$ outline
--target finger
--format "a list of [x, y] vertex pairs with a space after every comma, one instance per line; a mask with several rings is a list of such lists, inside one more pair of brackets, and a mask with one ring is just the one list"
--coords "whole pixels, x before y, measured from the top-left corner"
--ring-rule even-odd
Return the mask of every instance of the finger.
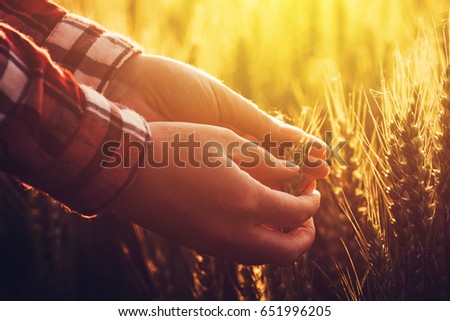
[[259, 206], [257, 212], [254, 216], [257, 224], [267, 224], [279, 227], [294, 228], [299, 226], [314, 215], [318, 211], [320, 204], [320, 193], [316, 190], [312, 191], [311, 193], [298, 196], [294, 196], [287, 193], [265, 187], [266, 192], [258, 201]]
[[329, 175], [330, 169], [328, 165], [324, 160], [311, 156], [310, 155], [306, 161], [302, 163], [301, 168], [301, 173], [307, 174], [314, 177], [318, 179], [327, 177]]
[[305, 192], [306, 194], [311, 193], [314, 191], [317, 185], [317, 181], [315, 180], [313, 180], [309, 185], [309, 186], [305, 188]]
[[286, 158], [294, 159], [305, 158], [307, 155], [325, 160], [328, 152], [326, 144], [318, 138], [305, 132], [302, 138], [298, 139], [275, 140], [271, 132], [263, 136], [263, 140], [259, 140], [255, 137], [238, 130], [234, 129], [235, 132], [244, 137], [256, 143], [277, 157], [288, 159]]
[[238, 134], [245, 139], [254, 143], [258, 145], [259, 147], [260, 145], [258, 139], [257, 140], [254, 136], [243, 133], [240, 133], [242, 134]]
[[238, 131], [254, 136], [258, 139], [263, 140], [266, 135], [270, 133], [273, 140], [277, 142], [283, 142], [312, 141], [316, 142], [326, 149], [326, 144], [318, 138], [311, 135], [307, 134], [302, 130], [297, 127], [287, 124], [261, 110], [258, 106], [219, 82], [213, 80], [211, 87], [214, 92], [216, 98], [219, 105], [220, 113], [220, 124], [230, 128], [234, 128]]
[[300, 170], [300, 166], [285, 160], [280, 160], [262, 148], [251, 142], [237, 135], [233, 134], [227, 138], [229, 147], [233, 143], [235, 147], [231, 149], [227, 147], [227, 156], [233, 160], [240, 168], [249, 174], [254, 178], [259, 180], [264, 179], [269, 179], [274, 181], [285, 180], [294, 177]]
[[278, 265], [288, 265], [294, 262], [311, 247], [315, 237], [315, 228], [312, 219], [309, 219], [301, 226], [294, 229], [287, 233], [282, 232], [275, 229], [268, 228], [263, 226], [255, 226], [252, 233], [248, 236], [252, 239], [248, 246], [249, 256], [249, 262], [253, 264], [259, 264], [268, 263]]
[[226, 112], [222, 113], [222, 121], [226, 124], [230, 125], [243, 132], [262, 140], [266, 134], [271, 133], [273, 139], [277, 141], [296, 141], [304, 137], [304, 132], [298, 128], [285, 124], [274, 117], [261, 110], [258, 106], [228, 88], [221, 88], [227, 93], [222, 93], [227, 96], [229, 103], [226, 107]]
[[[276, 181], [286, 180], [292, 178], [300, 172], [300, 167], [293, 163], [283, 160], [278, 159], [264, 150], [258, 147], [254, 147], [246, 150], [243, 154], [235, 155], [233, 157], [233, 161], [243, 170], [249, 174], [254, 178], [258, 180], [265, 179]], [[246, 153], [252, 153], [252, 156], [245, 156]]]
[[[294, 144], [285, 148], [277, 148], [281, 154], [285, 159], [307, 160], [311, 157], [313, 157], [325, 160], [329, 152], [328, 146], [318, 138], [312, 135], [305, 133], [305, 136]], [[286, 143], [281, 143], [280, 146], [285, 146]]]
[[242, 131], [230, 125], [224, 125], [225, 127], [230, 129], [240, 136], [260, 146], [276, 157], [285, 159], [288, 154], [292, 160], [296, 158], [292, 153], [298, 153], [297, 158], [303, 158], [307, 157], [311, 164], [318, 159], [326, 160], [327, 152], [326, 144], [318, 138], [312, 135], [305, 133], [302, 139], [301, 139], [304, 150], [301, 149], [294, 152], [292, 152], [292, 148], [297, 141], [276, 141], [272, 139], [272, 134], [266, 135], [262, 141], [253, 136]]
[[240, 136], [246, 139], [251, 141], [256, 142], [259, 140], [257, 139], [253, 136], [244, 132], [229, 124], [219, 123], [218, 126], [222, 126], [231, 130]]
[[312, 184], [314, 184], [316, 180], [312, 177], [308, 175], [302, 175], [300, 176], [295, 178], [289, 181], [284, 181], [283, 184], [283, 191], [287, 192], [292, 195], [297, 196], [303, 195], [305, 194], [309, 194], [314, 190], [315, 186], [311, 188]]
[[271, 189], [276, 190], [282, 191], [283, 189], [283, 181], [279, 180], [273, 181], [275, 180], [266, 179], [262, 178], [260, 179], [256, 178], [259, 182], [268, 187]]
[[[326, 149], [317, 149], [312, 147], [307, 155], [302, 156], [304, 159], [303, 163], [301, 167], [303, 172], [311, 175], [317, 178], [323, 178], [329, 175], [329, 167], [325, 161], [326, 157]], [[254, 136], [248, 135], [239, 131], [235, 129], [231, 129], [243, 138], [254, 143], [263, 148], [271, 154], [278, 158], [283, 158], [285, 152], [281, 150], [280, 144], [277, 144], [276, 148], [272, 148], [270, 149], [264, 148], [264, 143], [257, 140]], [[291, 166], [294, 163], [290, 163]]]

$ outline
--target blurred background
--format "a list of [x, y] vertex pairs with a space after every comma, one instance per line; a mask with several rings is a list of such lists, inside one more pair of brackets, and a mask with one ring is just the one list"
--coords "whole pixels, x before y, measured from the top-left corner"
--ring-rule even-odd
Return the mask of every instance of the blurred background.
[[147, 53], [164, 55], [190, 63], [208, 72], [222, 80], [228, 85], [267, 109], [275, 108], [297, 114], [300, 105], [314, 105], [323, 95], [324, 76], [333, 78], [341, 73], [346, 93], [362, 82], [367, 88], [379, 86], [381, 68], [390, 69], [397, 51], [406, 52], [414, 45], [418, 33], [425, 27], [431, 29], [448, 17], [448, 1], [442, 0], [371, 1], [353, 0], [319, 0], [315, 1], [301, 0], [230, 0], [226, 1], [188, 0], [103, 0], [83, 1], [58, 1], [62, 6], [88, 17], [111, 29], [129, 36], [143, 46]]
[[[382, 81], [393, 76], [398, 56], [418, 49], [421, 34], [436, 34], [448, 17], [449, 0], [365, 0], [228, 0], [92, 0], [64, 1], [55, 1], [70, 10], [92, 19], [108, 28], [128, 36], [143, 46], [147, 53], [169, 56], [192, 64], [210, 73], [266, 110], [305, 125], [319, 107], [329, 104], [328, 88], [331, 81], [339, 80], [339, 91], [344, 97], [359, 88], [380, 90]], [[251, 287], [264, 287], [261, 283], [281, 276], [270, 272], [263, 277], [260, 270], [220, 261], [192, 253], [114, 216], [108, 216], [87, 220], [66, 212], [50, 199], [31, 190], [26, 190], [11, 177], [2, 174], [0, 184], [0, 300], [40, 299], [67, 300], [216, 299], [268, 298]], [[322, 265], [317, 257], [311, 266], [314, 282], [305, 282], [309, 292], [305, 299], [337, 299], [348, 298], [340, 281]], [[335, 238], [339, 242], [340, 232], [331, 230]], [[245, 279], [254, 283], [246, 290]], [[299, 280], [306, 275], [295, 275]], [[206, 270], [209, 276], [201, 274]]]

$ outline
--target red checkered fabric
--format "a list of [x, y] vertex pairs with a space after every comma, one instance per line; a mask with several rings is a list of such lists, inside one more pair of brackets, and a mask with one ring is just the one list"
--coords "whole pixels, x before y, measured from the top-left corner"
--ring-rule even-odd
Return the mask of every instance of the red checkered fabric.
[[117, 70], [122, 66], [125, 61], [134, 55], [142, 52], [142, 48], [135, 43], [119, 34], [107, 30], [93, 21], [74, 14], [68, 13], [62, 8], [50, 1], [38, 0], [0, 0], [0, 17], [3, 21], [22, 33], [28, 35], [37, 45], [47, 48], [53, 60], [70, 71], [78, 82], [91, 87], [102, 93], [106, 90], [107, 86]]
[[[84, 214], [93, 214], [103, 210], [126, 189], [137, 172], [138, 158], [137, 151], [131, 150], [131, 167], [102, 168], [101, 163], [106, 160], [101, 150], [103, 144], [109, 141], [117, 141], [123, 144], [123, 133], [128, 133], [133, 141], [144, 142], [150, 140], [149, 130], [143, 118], [134, 112], [109, 101], [92, 88], [78, 84], [70, 72], [61, 68], [51, 60], [47, 52], [39, 47], [27, 37], [8, 25], [0, 22], [0, 166], [2, 170], [17, 176], [20, 180], [45, 192], [77, 212]], [[23, 29], [35, 40], [42, 43], [43, 39], [54, 39], [46, 44], [56, 43], [62, 29], [66, 34], [66, 39], [78, 39], [72, 46], [67, 42], [48, 46], [77, 49], [76, 51], [66, 50], [64, 54], [57, 56], [71, 64], [77, 59], [78, 66], [72, 65], [72, 70], [89, 85], [99, 89], [105, 86], [111, 69], [106, 68], [111, 63], [118, 67], [117, 61], [123, 59], [133, 51], [119, 40], [115, 42], [109, 37], [86, 38], [89, 45], [83, 46], [84, 40], [79, 40], [87, 30], [54, 5], [54, 17], [45, 10], [34, 18], [38, 29]], [[12, 23], [17, 19], [21, 21], [30, 15], [15, 13], [15, 18], [5, 8], [12, 10], [11, 4], [40, 3], [45, 7], [48, 1], [0, 1], [2, 20]], [[109, 43], [117, 44], [123, 50], [121, 54], [114, 48], [103, 61], [99, 51]], [[68, 58], [81, 54], [80, 48], [86, 48], [88, 60]], [[105, 65], [104, 69], [90, 70], [98, 65]], [[45, 35], [50, 30], [49, 38]], [[15, 27], [24, 26], [19, 23]]]
[[141, 51], [139, 47], [123, 37], [117, 34], [106, 31], [101, 27], [91, 21], [87, 20], [76, 15], [67, 14], [55, 28], [46, 40], [44, 46], [48, 49], [51, 56], [54, 60], [65, 67], [72, 72], [76, 80], [82, 83], [90, 86], [102, 93], [105, 91], [113, 75], [124, 62], [136, 53]]
[[66, 14], [66, 11], [62, 8], [48, 1], [38, 0], [0, 0], [0, 17], [3, 22], [9, 24], [22, 33], [27, 35], [38, 45], [42, 45], [47, 37]]

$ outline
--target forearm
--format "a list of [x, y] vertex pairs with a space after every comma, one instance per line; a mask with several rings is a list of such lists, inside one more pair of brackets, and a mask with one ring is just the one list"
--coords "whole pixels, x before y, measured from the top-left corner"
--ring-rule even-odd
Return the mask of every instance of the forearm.
[[14, 175], [22, 181], [47, 193], [76, 211], [85, 214], [93, 214], [105, 207], [127, 188], [134, 177], [138, 161], [136, 151], [131, 150], [130, 166], [126, 168], [120, 164], [114, 168], [105, 168], [101, 165], [105, 158], [102, 152], [104, 142], [115, 141], [122, 145], [125, 132], [131, 139], [142, 143], [149, 139], [149, 130], [141, 117], [132, 111], [120, 108], [90, 88], [79, 86], [70, 73], [58, 67], [49, 57], [46, 52], [35, 45], [27, 38], [5, 24], [0, 24], [0, 124], [0, 134], [1, 146], [0, 165], [2, 170]]

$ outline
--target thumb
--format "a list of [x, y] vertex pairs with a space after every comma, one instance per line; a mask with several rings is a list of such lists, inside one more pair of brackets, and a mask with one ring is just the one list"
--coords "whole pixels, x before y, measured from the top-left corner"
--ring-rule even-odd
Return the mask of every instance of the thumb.
[[300, 171], [300, 167], [294, 163], [285, 160], [279, 159], [274, 156], [266, 150], [249, 141], [242, 140], [241, 148], [231, 155], [228, 155], [240, 168], [258, 180], [262, 179], [266, 179], [274, 181], [277, 181], [289, 179], [293, 177]]
[[210, 80], [213, 82], [211, 85], [217, 99], [221, 117], [221, 126], [236, 129], [238, 133], [252, 136], [259, 140], [264, 140], [270, 133], [270, 138], [275, 142], [296, 142], [300, 141], [313, 143], [318, 150], [315, 156], [320, 157], [326, 152], [326, 144], [318, 138], [305, 132], [299, 128], [285, 123], [261, 110], [257, 105], [245, 98], [216, 80]]

